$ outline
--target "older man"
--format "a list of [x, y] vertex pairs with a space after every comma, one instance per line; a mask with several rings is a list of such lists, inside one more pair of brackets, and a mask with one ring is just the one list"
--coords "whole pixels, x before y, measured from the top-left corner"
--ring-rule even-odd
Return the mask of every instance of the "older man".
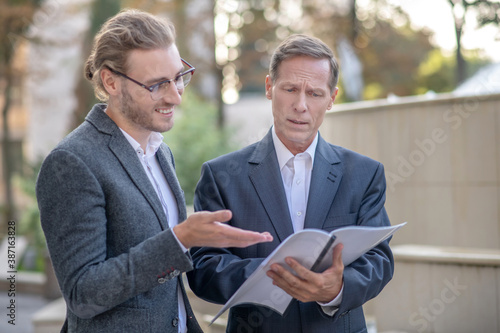
[[[215, 159], [204, 164], [196, 192], [195, 205], [196, 210], [209, 210], [230, 209], [234, 213], [229, 225], [261, 232], [269, 230], [274, 238], [273, 242], [254, 245], [244, 249], [233, 248], [219, 249], [211, 247], [193, 248], [192, 253], [195, 269], [188, 273], [189, 284], [197, 295], [211, 302], [225, 303], [262, 261], [289, 235], [305, 228], [316, 228], [328, 231], [347, 225], [376, 226], [388, 226], [390, 222], [384, 208], [386, 187], [383, 166], [374, 160], [341, 147], [324, 142], [318, 131], [327, 110], [331, 108], [337, 95], [338, 65], [331, 50], [321, 40], [303, 35], [294, 35], [283, 41], [272, 56], [269, 75], [265, 80], [266, 95], [272, 102], [274, 125], [262, 140], [241, 150]], [[264, 307], [248, 304], [236, 306], [230, 310], [227, 332], [367, 332], [362, 305], [379, 293], [392, 277], [394, 262], [387, 240], [374, 248], [347, 267], [343, 267], [341, 256], [342, 244], [334, 248], [332, 266], [320, 273], [311, 272], [292, 258], [287, 259], [288, 268], [274, 263], [267, 275], [280, 287], [295, 299], [284, 317]]]

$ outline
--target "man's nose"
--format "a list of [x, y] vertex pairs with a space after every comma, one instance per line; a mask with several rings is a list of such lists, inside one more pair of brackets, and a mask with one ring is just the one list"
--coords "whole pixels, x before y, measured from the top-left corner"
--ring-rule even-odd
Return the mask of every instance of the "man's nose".
[[184, 88], [183, 87], [180, 91], [176, 86], [175, 82], [170, 82], [167, 88], [167, 91], [163, 97], [163, 100], [169, 104], [178, 105], [180, 104], [182, 100], [182, 96], [181, 96], [184, 90]]
[[294, 107], [295, 111], [300, 112], [305, 112], [307, 109], [306, 97], [305, 93], [299, 93], [296, 98]]

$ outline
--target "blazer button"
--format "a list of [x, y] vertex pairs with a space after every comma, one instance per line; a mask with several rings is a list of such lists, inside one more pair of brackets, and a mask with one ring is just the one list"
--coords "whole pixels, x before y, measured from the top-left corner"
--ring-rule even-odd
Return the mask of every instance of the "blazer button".
[[179, 321], [177, 317], [172, 320], [172, 325], [173, 327], [177, 327], [178, 325], [178, 321]]
[[174, 278], [180, 275], [180, 271], [176, 269], [176, 270], [173, 271], [169, 274], [170, 278]]
[[161, 277], [157, 279], [158, 283], [162, 284], [166, 282], [168, 280], [162, 277]]

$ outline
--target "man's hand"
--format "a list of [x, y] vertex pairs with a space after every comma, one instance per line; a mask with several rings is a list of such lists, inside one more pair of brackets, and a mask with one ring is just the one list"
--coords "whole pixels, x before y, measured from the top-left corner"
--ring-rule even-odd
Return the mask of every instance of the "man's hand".
[[343, 281], [343, 273], [344, 267], [341, 254], [344, 245], [340, 244], [333, 249], [333, 261], [332, 265], [322, 273], [316, 273], [309, 270], [304, 267], [291, 257], [287, 257], [285, 261], [296, 274], [296, 276], [280, 265], [276, 264], [271, 265], [271, 269], [266, 274], [273, 279], [273, 284], [278, 286], [294, 298], [303, 302], [311, 302], [328, 303], [335, 299], [339, 293], [341, 289]]
[[229, 221], [233, 215], [230, 210], [221, 210], [220, 211], [210, 212], [205, 211], [194, 213], [188, 217], [185, 221], [175, 226], [173, 230], [178, 239], [186, 248], [207, 246], [212, 247], [245, 247], [262, 242], [269, 242], [273, 240], [272, 236], [268, 232], [260, 233], [236, 228], [223, 223]]

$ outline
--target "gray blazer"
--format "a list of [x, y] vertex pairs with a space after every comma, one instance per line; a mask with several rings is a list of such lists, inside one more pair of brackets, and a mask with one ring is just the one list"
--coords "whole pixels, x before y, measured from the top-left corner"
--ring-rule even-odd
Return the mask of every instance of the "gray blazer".
[[[246, 248], [217, 249], [213, 248], [195, 248], [191, 250], [195, 269], [187, 274], [191, 288], [201, 298], [218, 303], [225, 303], [262, 261], [286, 238], [293, 233], [292, 224], [271, 133], [271, 130], [261, 141], [243, 149], [215, 159], [203, 164], [201, 178], [196, 189], [195, 210], [208, 210], [229, 209], [233, 211], [233, 217], [229, 224], [240, 228], [272, 233], [273, 242], [257, 244]], [[347, 225], [388, 226], [390, 222], [384, 208], [386, 187], [383, 166], [378, 162], [349, 150], [325, 142], [320, 135], [316, 150], [304, 227], [322, 229], [328, 231]], [[378, 294], [393, 276], [394, 262], [387, 240], [344, 269], [344, 289], [342, 302], [334, 316], [326, 316], [316, 302], [305, 303], [294, 301], [284, 317], [267, 308], [249, 304], [233, 307], [229, 312], [228, 332], [285, 332], [289, 333], [310, 332], [367, 332], [362, 307], [364, 303]]]
[[[187, 310], [189, 332], [201, 332], [185, 293], [180, 273], [193, 269], [191, 259], [181, 249], [168, 226], [167, 218], [155, 191], [133, 149], [118, 127], [105, 113], [105, 105], [99, 104], [94, 106], [84, 123], [66, 137], [46, 158], [39, 174], [36, 189], [42, 224], [49, 251], [59, 284], [67, 304], [67, 318], [63, 329], [72, 332], [177, 332], [178, 314], [177, 287], [180, 283]], [[169, 148], [163, 143], [156, 155], [168, 182], [177, 200], [179, 212], [179, 222], [186, 218], [185, 199], [174, 172], [174, 160]]]

